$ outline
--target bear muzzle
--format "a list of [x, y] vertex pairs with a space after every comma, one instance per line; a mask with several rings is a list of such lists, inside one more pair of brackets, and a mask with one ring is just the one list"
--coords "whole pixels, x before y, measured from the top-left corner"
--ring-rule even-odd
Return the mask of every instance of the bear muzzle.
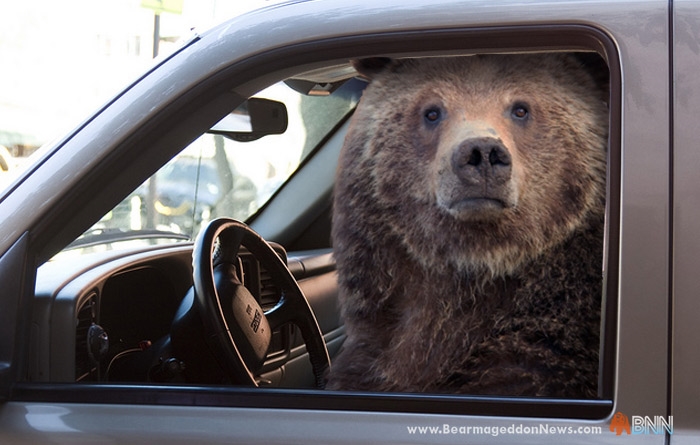
[[486, 219], [496, 216], [505, 209], [515, 206], [517, 200], [512, 179], [512, 157], [509, 151], [500, 139], [488, 137], [478, 137], [465, 140], [451, 151], [449, 159], [449, 169], [444, 169], [438, 188], [438, 203], [453, 215], [463, 219]]
[[508, 150], [499, 139], [491, 138], [477, 138], [465, 141], [456, 148], [452, 154], [451, 165], [454, 172], [461, 181], [467, 185], [478, 184], [489, 182], [494, 183], [504, 183], [510, 179], [512, 167], [512, 159]]

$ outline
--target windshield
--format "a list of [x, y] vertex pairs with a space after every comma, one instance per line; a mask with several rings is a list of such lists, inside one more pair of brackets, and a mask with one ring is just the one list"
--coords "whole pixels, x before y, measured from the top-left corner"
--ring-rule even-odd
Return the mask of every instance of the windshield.
[[254, 96], [284, 103], [288, 116], [286, 131], [250, 140], [228, 137], [222, 132], [204, 133], [131, 193], [60, 254], [107, 250], [136, 245], [180, 242], [194, 239], [202, 225], [215, 218], [223, 215], [247, 222], [265, 204], [314, 150], [353, 110], [359, 99], [364, 82], [352, 79], [329, 95], [308, 95], [300, 93], [283, 82], [273, 85]]

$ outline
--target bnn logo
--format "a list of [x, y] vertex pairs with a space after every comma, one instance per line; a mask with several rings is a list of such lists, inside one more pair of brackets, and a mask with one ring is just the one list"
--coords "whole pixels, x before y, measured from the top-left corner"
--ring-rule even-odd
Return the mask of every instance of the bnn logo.
[[630, 423], [629, 417], [621, 412], [617, 412], [612, 419], [610, 426], [610, 431], [615, 432], [616, 436], [624, 433], [636, 435], [641, 434], [673, 434], [673, 415], [666, 418], [662, 416], [632, 416], [632, 422]]

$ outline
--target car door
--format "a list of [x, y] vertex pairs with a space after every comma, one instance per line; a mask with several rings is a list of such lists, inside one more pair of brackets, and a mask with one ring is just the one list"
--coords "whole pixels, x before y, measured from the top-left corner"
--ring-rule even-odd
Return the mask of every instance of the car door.
[[[669, 198], [670, 194], [669, 43], [672, 34], [667, 1], [621, 2], [540, 3], [443, 1], [329, 2], [295, 2], [238, 18], [200, 37], [152, 71], [50, 152], [0, 203], [0, 252], [0, 278], [7, 285], [2, 293], [2, 385], [4, 400], [0, 415], [0, 436], [14, 441], [61, 440], [153, 442], [340, 443], [459, 443], [470, 440], [541, 444], [544, 436], [559, 443], [615, 443], [620, 440], [663, 444], [665, 432], [635, 435], [609, 428], [617, 412], [629, 417], [667, 416], [669, 376]], [[599, 400], [476, 397], [427, 394], [386, 394], [240, 388], [133, 385], [78, 385], [71, 383], [36, 383], [27, 380], [23, 371], [38, 351], [29, 351], [31, 303], [37, 266], [74, 239], [187, 143], [229, 111], [230, 105], [291, 74], [367, 56], [421, 57], [490, 52], [596, 51], [604, 57], [611, 72], [610, 123], [607, 188], [604, 315]], [[285, 235], [273, 202], [251, 223], [264, 237], [274, 240]]]
[[674, 422], [674, 432], [671, 443], [693, 443], [696, 439], [700, 425], [697, 414], [700, 409], [700, 389], [697, 383], [697, 377], [700, 370], [700, 358], [697, 347], [698, 331], [697, 315], [700, 310], [698, 295], [698, 286], [695, 279], [697, 273], [699, 200], [698, 194], [700, 155], [698, 148], [698, 134], [692, 115], [698, 111], [698, 104], [694, 99], [700, 92], [700, 84], [697, 74], [700, 64], [696, 29], [700, 24], [700, 7], [693, 1], [674, 2], [673, 62], [672, 117], [673, 130], [672, 185], [673, 189], [672, 212], [672, 274], [670, 307], [672, 320], [671, 403], [670, 407]]

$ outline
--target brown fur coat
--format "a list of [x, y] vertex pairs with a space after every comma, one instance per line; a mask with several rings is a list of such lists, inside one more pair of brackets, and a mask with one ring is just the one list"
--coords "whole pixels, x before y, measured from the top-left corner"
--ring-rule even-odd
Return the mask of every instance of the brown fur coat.
[[496, 55], [407, 61], [372, 60], [358, 63], [358, 70], [373, 78], [358, 108], [341, 156], [335, 192], [333, 242], [339, 273], [340, 300], [349, 336], [338, 359], [334, 362], [327, 388], [336, 389], [595, 398], [597, 393], [604, 220], [607, 131], [607, 94], [574, 57], [558, 55]]

